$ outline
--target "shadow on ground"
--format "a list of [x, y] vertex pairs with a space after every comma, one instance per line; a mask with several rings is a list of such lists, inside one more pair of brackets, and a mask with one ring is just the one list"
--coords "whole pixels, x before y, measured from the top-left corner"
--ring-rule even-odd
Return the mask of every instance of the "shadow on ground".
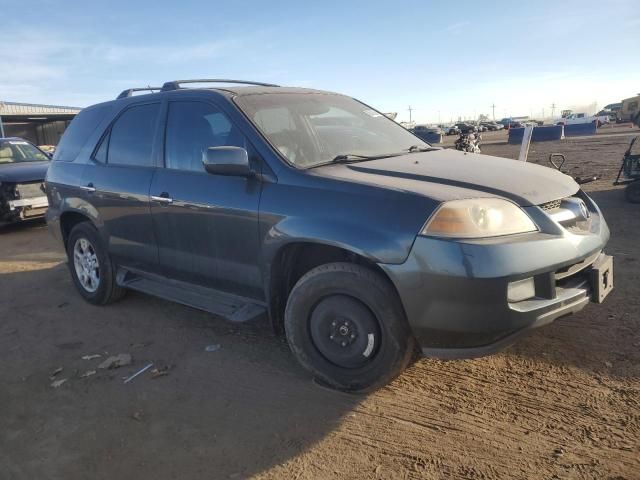
[[[0, 464], [8, 478], [220, 478], [245, 478], [296, 456], [332, 431], [343, 416], [357, 405], [362, 398], [329, 391], [315, 385], [295, 361], [283, 340], [273, 335], [267, 323], [233, 325], [188, 308], [142, 295], [130, 294], [122, 302], [106, 307], [94, 307], [82, 301], [72, 288], [65, 264], [39, 270], [0, 274], [0, 406]], [[86, 371], [95, 370], [101, 359], [81, 360], [83, 355], [132, 353], [134, 365], [81, 378]], [[149, 363], [171, 367], [167, 376], [152, 380], [148, 372], [126, 385], [121, 379]], [[52, 389], [50, 375], [58, 366], [64, 369], [54, 378], [67, 380], [60, 388]], [[217, 351], [205, 352], [206, 345], [220, 345]]]

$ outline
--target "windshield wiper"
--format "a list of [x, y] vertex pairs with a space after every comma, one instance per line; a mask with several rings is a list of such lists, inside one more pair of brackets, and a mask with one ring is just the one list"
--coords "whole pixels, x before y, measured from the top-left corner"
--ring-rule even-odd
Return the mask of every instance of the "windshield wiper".
[[393, 153], [389, 154], [373, 155], [370, 156], [354, 154], [341, 154], [336, 156], [328, 162], [324, 162], [310, 166], [309, 168], [313, 168], [326, 165], [333, 164], [339, 164], [354, 163], [364, 161], [386, 158], [395, 156], [402, 155], [402, 153]]

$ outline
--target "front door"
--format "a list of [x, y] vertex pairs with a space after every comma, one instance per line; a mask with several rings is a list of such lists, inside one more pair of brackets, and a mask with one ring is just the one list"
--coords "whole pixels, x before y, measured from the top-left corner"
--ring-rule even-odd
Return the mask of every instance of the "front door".
[[261, 185], [259, 179], [207, 174], [203, 168], [202, 155], [210, 147], [230, 145], [251, 149], [244, 136], [221, 109], [210, 103], [199, 101], [171, 101], [168, 106], [164, 152], [165, 168], [158, 168], [151, 185], [151, 208], [160, 266], [166, 276], [216, 289], [259, 299], [263, 296], [259, 269], [258, 213]]
[[154, 158], [160, 108], [160, 103], [149, 103], [129, 107], [120, 114], [104, 135], [98, 148], [83, 173], [83, 188], [91, 205], [96, 209], [107, 239], [109, 252], [116, 263], [148, 271], [157, 270], [157, 249], [152, 224], [149, 197], [149, 190], [155, 169]]

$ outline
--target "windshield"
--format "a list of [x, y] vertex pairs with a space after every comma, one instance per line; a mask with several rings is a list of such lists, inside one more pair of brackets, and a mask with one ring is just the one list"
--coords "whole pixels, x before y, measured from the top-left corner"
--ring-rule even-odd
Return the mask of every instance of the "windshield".
[[46, 161], [50, 159], [41, 151], [26, 141], [20, 140], [6, 140], [4, 141], [0, 141], [0, 164], [24, 162], [29, 162]]
[[397, 154], [408, 151], [411, 146], [428, 148], [429, 145], [404, 129], [386, 116], [351, 98], [334, 94], [310, 93], [275, 93], [271, 94], [246, 95], [237, 97], [236, 101], [239, 106], [267, 139], [292, 165], [301, 168], [307, 168], [330, 162], [338, 156], [349, 155], [365, 157]]

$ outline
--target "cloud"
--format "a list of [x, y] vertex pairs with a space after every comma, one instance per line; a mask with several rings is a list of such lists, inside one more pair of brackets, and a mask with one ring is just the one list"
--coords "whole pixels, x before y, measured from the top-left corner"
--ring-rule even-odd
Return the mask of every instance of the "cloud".
[[471, 22], [469, 21], [461, 21], [449, 25], [445, 27], [444, 32], [445, 30], [445, 33], [453, 34], [457, 34], [461, 33], [467, 29], [471, 24]]

